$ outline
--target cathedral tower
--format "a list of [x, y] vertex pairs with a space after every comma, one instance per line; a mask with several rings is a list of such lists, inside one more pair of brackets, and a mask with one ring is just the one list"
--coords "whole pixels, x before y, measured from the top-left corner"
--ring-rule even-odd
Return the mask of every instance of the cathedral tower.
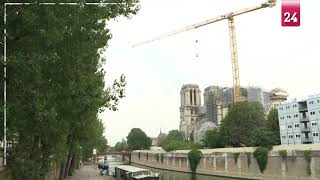
[[198, 85], [190, 84], [186, 84], [188, 85], [183, 85], [180, 92], [181, 99], [180, 114], [180, 130], [184, 135], [186, 139], [190, 139], [190, 135], [195, 129], [195, 124], [199, 117], [201, 104], [201, 92]]

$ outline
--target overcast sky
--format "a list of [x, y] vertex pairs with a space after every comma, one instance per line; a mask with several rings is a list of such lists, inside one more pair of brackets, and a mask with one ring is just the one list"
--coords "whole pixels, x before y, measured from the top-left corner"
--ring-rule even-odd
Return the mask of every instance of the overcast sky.
[[[109, 24], [113, 37], [105, 54], [107, 61], [106, 65], [107, 73], [106, 81], [109, 85], [114, 79], [119, 77], [122, 73], [126, 75], [128, 84], [125, 98], [120, 102], [119, 110], [115, 112], [108, 111], [101, 114], [106, 130], [105, 134], [111, 146], [126, 137], [131, 128], [141, 128], [148, 136], [155, 137], [159, 134], [160, 128], [165, 132], [179, 128], [180, 89], [182, 85], [191, 83], [198, 84], [203, 92], [204, 88], [210, 85], [232, 86], [232, 76], [228, 24], [226, 20], [192, 31], [135, 48], [130, 47], [135, 43], [155, 37], [164, 33], [236, 10], [253, 6], [264, 2], [264, 0], [199, 0], [195, 1], [185, 0], [141, 0], [141, 11], [130, 19], [121, 18]], [[268, 90], [276, 87], [280, 87], [288, 91], [290, 98], [300, 97], [320, 93], [319, 71], [320, 67], [320, 34], [319, 15], [317, 9], [320, 5], [320, 0], [309, 0], [301, 2], [301, 27], [281, 27], [281, 1], [279, 0], [277, 6], [256, 11], [235, 18], [240, 72], [240, 85], [245, 86], [258, 86]], [[199, 57], [195, 58], [198, 52]]]

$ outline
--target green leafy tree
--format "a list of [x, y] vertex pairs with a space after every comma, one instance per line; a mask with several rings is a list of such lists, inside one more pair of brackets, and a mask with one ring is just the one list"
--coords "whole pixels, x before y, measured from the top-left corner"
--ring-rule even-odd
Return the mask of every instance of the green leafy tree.
[[222, 121], [220, 131], [226, 138], [227, 143], [233, 146], [248, 146], [251, 141], [251, 136], [255, 130], [261, 127], [264, 127], [266, 122], [263, 108], [261, 104], [257, 102], [239, 102], [230, 107], [229, 111], [225, 118]]
[[126, 140], [124, 139], [123, 138], [121, 142], [117, 142], [115, 146], [115, 150], [119, 152], [126, 150], [128, 150], [128, 146]]
[[281, 144], [280, 135], [279, 123], [278, 114], [278, 110], [274, 108], [273, 109], [272, 108], [267, 116], [267, 126], [266, 126], [268, 131], [272, 132], [275, 136], [275, 138], [274, 145], [278, 145]]
[[152, 143], [151, 138], [150, 138], [139, 128], [132, 128], [127, 137], [127, 141], [128, 147], [130, 150], [136, 150], [149, 149]]
[[222, 134], [216, 129], [212, 130], [210, 130], [206, 131], [206, 132], [203, 139], [202, 138], [202, 143], [203, 141], [205, 147], [214, 148], [221, 148], [225, 147], [225, 142], [224, 142], [225, 140]]
[[253, 131], [250, 137], [249, 146], [258, 147], [264, 147], [268, 149], [272, 149], [272, 146], [276, 144], [277, 144], [278, 140], [278, 136], [275, 132], [271, 131], [270, 131], [264, 127], [260, 127], [262, 128], [258, 128]]
[[184, 141], [184, 138], [182, 133], [178, 130], [171, 130], [163, 141], [161, 145], [162, 145], [162, 146], [171, 142], [172, 141]]
[[[96, 147], [100, 152], [105, 151], [107, 142], [103, 135], [104, 129], [101, 121], [97, 115], [107, 109], [116, 110], [120, 99], [124, 97], [125, 78], [123, 76], [108, 88], [105, 87], [105, 70], [103, 66], [105, 59], [101, 56], [112, 36], [106, 26], [109, 20], [122, 16], [128, 17], [139, 11], [135, 0], [122, 1], [118, 0], [119, 4], [108, 6], [86, 6], [79, 0], [79, 5], [73, 6], [58, 5], [48, 6], [34, 4], [27, 6], [7, 6], [7, 89], [8, 95], [7, 99], [8, 131], [8, 139], [14, 142], [12, 149], [10, 149], [9, 166], [12, 170], [13, 178], [19, 180], [43, 180], [54, 162], [61, 165], [60, 179], [72, 174], [75, 165], [78, 160], [86, 156]], [[0, 3], [0, 18], [3, 23], [4, 4]], [[42, 0], [31, 0], [27, 2], [51, 2]], [[3, 74], [3, 64], [1, 64], [0, 73]], [[57, 2], [72, 2], [68, 0], [61, 0]], [[1, 47], [1, 60], [4, 55]], [[0, 80], [0, 86], [3, 87], [3, 80]], [[0, 31], [0, 35], [3, 39], [3, 31]], [[0, 124], [3, 124], [3, 118], [0, 118]], [[2, 30], [5, 24], [0, 23]], [[3, 94], [3, 88], [1, 88], [0, 93]], [[4, 99], [0, 98], [1, 105]], [[93, 0], [92, 2], [101, 2]]]

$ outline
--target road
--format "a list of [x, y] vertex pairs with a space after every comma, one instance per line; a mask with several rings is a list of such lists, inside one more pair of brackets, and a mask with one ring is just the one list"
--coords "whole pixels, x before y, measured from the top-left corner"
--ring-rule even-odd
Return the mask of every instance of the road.
[[77, 170], [76, 170], [75, 174], [71, 177], [67, 179], [69, 180], [114, 180], [116, 179], [110, 176], [101, 176], [98, 169], [94, 169], [93, 167], [88, 165], [89, 166], [83, 166], [81, 169]]

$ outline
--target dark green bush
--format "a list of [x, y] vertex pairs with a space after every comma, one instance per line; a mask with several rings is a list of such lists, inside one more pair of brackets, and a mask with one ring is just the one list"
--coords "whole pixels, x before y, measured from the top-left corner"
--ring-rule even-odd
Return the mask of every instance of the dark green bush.
[[161, 157], [161, 163], [163, 164], [164, 157], [162, 152]]
[[235, 164], [237, 164], [237, 163], [240, 153], [234, 153], [233, 155]]
[[193, 173], [197, 172], [196, 171], [197, 166], [199, 163], [202, 156], [202, 152], [200, 150], [194, 149], [192, 150], [188, 153], [188, 159], [190, 164], [190, 168]]
[[311, 169], [310, 165], [311, 161], [311, 151], [309, 150], [305, 150], [304, 153], [305, 160], [307, 161], [307, 166], [306, 171], [307, 169], [307, 173], [310, 177], [311, 173]]
[[282, 158], [282, 160], [286, 160], [287, 158], [287, 151], [285, 150], [281, 150], [280, 149], [279, 154]]
[[260, 147], [256, 149], [253, 154], [254, 154], [254, 158], [256, 159], [261, 173], [263, 173], [266, 168], [268, 161], [268, 152], [269, 152], [268, 148], [267, 148]]
[[248, 167], [250, 166], [251, 162], [251, 153], [249, 152], [244, 153], [246, 154]]

